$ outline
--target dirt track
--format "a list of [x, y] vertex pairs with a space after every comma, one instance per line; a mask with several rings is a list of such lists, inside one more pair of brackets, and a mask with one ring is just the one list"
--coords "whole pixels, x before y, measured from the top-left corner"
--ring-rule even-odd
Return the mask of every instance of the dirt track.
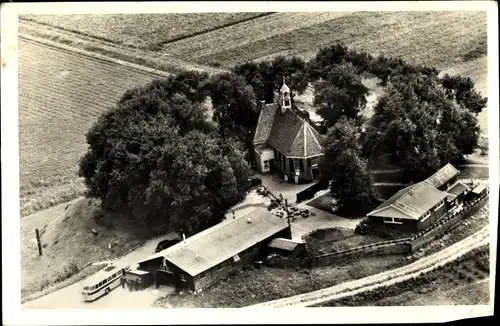
[[340, 284], [324, 289], [282, 299], [266, 302], [248, 307], [251, 308], [261, 308], [306, 307], [326, 302], [331, 300], [353, 295], [362, 292], [403, 281], [427, 272], [456, 259], [473, 249], [488, 243], [489, 239], [488, 227], [486, 226], [473, 235], [443, 250], [405, 266], [374, 275], [356, 280]]

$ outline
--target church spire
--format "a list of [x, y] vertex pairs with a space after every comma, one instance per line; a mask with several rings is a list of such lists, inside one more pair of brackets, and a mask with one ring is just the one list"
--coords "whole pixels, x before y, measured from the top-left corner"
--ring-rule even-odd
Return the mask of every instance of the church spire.
[[279, 104], [281, 108], [281, 111], [284, 112], [288, 109], [291, 109], [291, 101], [290, 90], [285, 81], [285, 77], [283, 75], [283, 83], [280, 89], [279, 100]]

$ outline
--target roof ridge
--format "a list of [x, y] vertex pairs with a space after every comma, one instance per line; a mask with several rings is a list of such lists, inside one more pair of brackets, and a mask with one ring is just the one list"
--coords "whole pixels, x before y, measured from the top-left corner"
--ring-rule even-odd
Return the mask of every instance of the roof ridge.
[[318, 146], [319, 146], [320, 149], [324, 149], [323, 148], [317, 138], [313, 130], [314, 130], [312, 126], [309, 123], [307, 124], [309, 129], [313, 136], [313, 138]]
[[306, 158], [307, 154], [307, 133], [306, 126], [304, 124], [306, 123], [305, 118], [303, 122], [304, 136], [304, 155]]

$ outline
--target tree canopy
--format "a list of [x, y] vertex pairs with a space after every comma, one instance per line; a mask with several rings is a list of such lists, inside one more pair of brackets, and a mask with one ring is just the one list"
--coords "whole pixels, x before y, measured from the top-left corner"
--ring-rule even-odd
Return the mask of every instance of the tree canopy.
[[368, 128], [365, 140], [365, 153], [378, 154], [377, 151], [390, 153], [392, 160], [400, 166], [416, 179], [422, 179], [449, 162], [456, 162], [462, 160], [464, 154], [470, 154], [477, 146], [479, 135], [479, 128], [476, 115], [456, 101], [447, 96], [445, 90], [439, 87], [439, 79], [421, 74], [414, 74], [392, 79], [385, 95], [381, 97], [374, 109], [375, 113]]
[[324, 156], [320, 163], [320, 169], [323, 182], [328, 182], [331, 195], [336, 200], [339, 207], [350, 209], [360, 205], [364, 205], [372, 203], [376, 198], [373, 188], [373, 182], [368, 170], [367, 161], [361, 155], [361, 148], [359, 140], [361, 132], [360, 128], [353, 119], [342, 117], [329, 131], [326, 140], [324, 144], [325, 150]]
[[232, 131], [238, 134], [245, 135], [254, 127], [257, 122], [258, 114], [256, 106], [256, 98], [252, 88], [243, 77], [233, 74], [228, 73], [217, 76], [212, 79], [210, 83], [210, 94], [214, 111], [213, 118], [219, 125], [223, 135], [227, 130]]
[[279, 56], [270, 61], [263, 61], [259, 63], [248, 62], [235, 66], [233, 70], [234, 73], [243, 77], [251, 85], [258, 100], [264, 99], [267, 103], [271, 103], [274, 99], [274, 94], [281, 86], [284, 78], [289, 86], [292, 86], [293, 90], [300, 94], [305, 91], [308, 85], [308, 78], [306, 74], [306, 64], [304, 60], [298, 57], [293, 56], [289, 58], [283, 56]]
[[221, 221], [226, 210], [244, 198], [249, 185], [250, 169], [230, 139], [222, 139], [207, 120], [206, 114], [200, 101], [203, 97], [195, 91], [202, 83], [192, 83], [192, 79], [166, 78], [155, 81], [143, 88], [137, 88], [124, 95], [117, 106], [100, 117], [87, 134], [89, 149], [80, 161], [80, 176], [84, 177], [87, 188], [87, 196], [100, 199], [104, 209], [129, 212], [146, 225], [180, 228], [189, 233], [198, 231]]
[[323, 117], [323, 125], [326, 127], [331, 127], [343, 116], [353, 119], [358, 119], [366, 104], [366, 97], [368, 94], [368, 88], [363, 85], [361, 78], [356, 68], [351, 64], [334, 65], [328, 73], [325, 78], [315, 83], [315, 88], [314, 105], [318, 114]]

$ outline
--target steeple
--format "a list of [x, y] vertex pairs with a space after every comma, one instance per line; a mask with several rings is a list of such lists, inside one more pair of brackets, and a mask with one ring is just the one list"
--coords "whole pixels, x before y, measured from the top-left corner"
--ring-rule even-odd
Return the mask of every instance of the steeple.
[[280, 89], [280, 95], [279, 93], [278, 103], [283, 113], [288, 109], [291, 109], [291, 101], [290, 90], [288, 86], [287, 86], [285, 82], [285, 78], [283, 76], [283, 83]]

